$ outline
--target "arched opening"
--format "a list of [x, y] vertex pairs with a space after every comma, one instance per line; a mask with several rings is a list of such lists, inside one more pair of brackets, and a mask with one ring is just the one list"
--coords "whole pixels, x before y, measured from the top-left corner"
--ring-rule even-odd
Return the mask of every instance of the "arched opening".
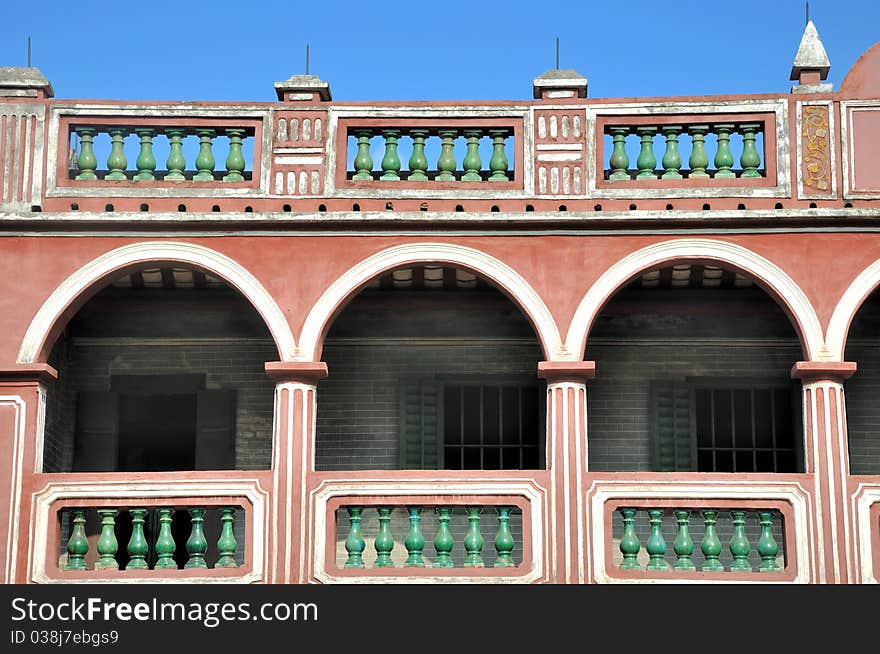
[[847, 427], [847, 435], [849, 451], [850, 473], [856, 475], [880, 475], [880, 406], [877, 401], [877, 389], [880, 384], [880, 289], [875, 289], [864, 301], [853, 316], [845, 343], [845, 360], [858, 362], [858, 372], [845, 383]]
[[767, 472], [793, 473], [803, 470], [800, 382], [790, 380], [791, 365], [804, 357], [799, 336], [786, 312], [749, 274], [719, 262], [690, 260], [663, 263], [639, 272], [615, 292], [592, 323], [584, 358], [597, 361], [597, 378], [590, 384], [589, 419], [589, 464], [592, 471], [638, 471], [734, 473]]

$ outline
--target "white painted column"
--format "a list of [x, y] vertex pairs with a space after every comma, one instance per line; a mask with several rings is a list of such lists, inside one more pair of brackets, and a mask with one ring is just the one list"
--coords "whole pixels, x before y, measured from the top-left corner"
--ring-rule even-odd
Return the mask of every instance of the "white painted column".
[[306, 541], [309, 522], [305, 490], [309, 473], [314, 470], [317, 381], [327, 375], [327, 368], [325, 363], [266, 363], [267, 373], [276, 380], [272, 454], [273, 488], [270, 508], [269, 563], [268, 579], [273, 583], [305, 583], [310, 546]]
[[587, 469], [587, 392], [586, 381], [595, 374], [595, 362], [540, 362], [539, 375], [547, 380], [547, 460], [551, 481], [549, 514], [552, 527], [546, 549], [551, 565], [551, 577], [558, 583], [585, 583], [590, 577], [591, 556], [587, 528], [588, 518], [584, 482]]
[[856, 577], [854, 540], [852, 530], [854, 516], [850, 515], [848, 488], [849, 465], [845, 400], [843, 382], [855, 372], [855, 363], [798, 362], [793, 368], [792, 376], [803, 381], [803, 411], [805, 466], [814, 481], [815, 562], [819, 583], [853, 583]]

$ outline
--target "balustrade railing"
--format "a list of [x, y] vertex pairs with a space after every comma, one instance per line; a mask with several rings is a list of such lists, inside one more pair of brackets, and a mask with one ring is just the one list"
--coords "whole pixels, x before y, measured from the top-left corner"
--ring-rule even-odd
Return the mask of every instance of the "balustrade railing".
[[90, 571], [113, 570], [170, 572], [182, 569], [216, 569], [237, 568], [242, 562], [243, 546], [238, 542], [242, 537], [237, 524], [243, 523], [243, 508], [234, 506], [208, 507], [174, 507], [170, 506], [117, 508], [113, 506], [100, 506], [96, 508], [72, 507], [58, 512], [61, 525], [68, 533], [60, 567], [66, 571]]
[[[150, 124], [83, 124], [77, 122], [69, 125], [70, 153], [68, 160], [68, 179], [78, 182], [116, 182], [231, 183], [246, 182], [252, 179], [254, 158], [253, 147], [255, 126], [241, 126]], [[104, 146], [109, 136], [109, 149], [105, 155], [98, 157], [96, 145], [97, 139], [104, 139]], [[226, 150], [218, 157], [218, 150]], [[219, 167], [222, 162], [226, 168]]]
[[[463, 185], [482, 182], [501, 183], [514, 181], [517, 143], [514, 126], [420, 127], [380, 127], [355, 125], [346, 127], [348, 154], [346, 162], [351, 161], [351, 166], [346, 172], [346, 178], [352, 182], [406, 182], [459, 183]], [[374, 155], [377, 145], [379, 152]]]
[[786, 568], [785, 555], [784, 522], [781, 512], [776, 509], [705, 509], [693, 510], [689, 508], [670, 509], [632, 506], [618, 508], [619, 519], [614, 526], [613, 537], [619, 551], [616, 567], [625, 571], [642, 571], [649, 574], [658, 572], [763, 573], [780, 572]]
[[607, 167], [604, 171], [604, 180], [611, 185], [659, 181], [666, 183], [684, 180], [691, 183], [701, 180], [714, 185], [730, 184], [732, 180], [761, 180], [767, 176], [767, 155], [765, 151], [766, 121], [758, 117], [750, 117], [744, 121], [724, 120], [714, 121], [707, 117], [673, 123], [647, 122], [615, 117], [603, 120], [604, 145], [607, 156]]
[[435, 574], [443, 574], [447, 568], [514, 568], [522, 563], [523, 547], [522, 510], [515, 506], [405, 506], [381, 505], [372, 507], [349, 505], [336, 510], [337, 536], [336, 566], [343, 569], [396, 568], [439, 568]]

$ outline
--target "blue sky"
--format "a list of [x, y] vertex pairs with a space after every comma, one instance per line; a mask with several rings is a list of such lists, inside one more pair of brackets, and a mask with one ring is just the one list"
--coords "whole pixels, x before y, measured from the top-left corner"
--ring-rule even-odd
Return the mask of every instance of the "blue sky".
[[[683, 1], [523, 2], [511, 0], [481, 3], [446, 0], [419, 3], [252, 1], [207, 0], [199, 3], [161, 0], [139, 3], [58, 0], [34, 4], [1, 0], [0, 65], [25, 65], [27, 34], [33, 38], [33, 63], [52, 81], [58, 98], [274, 101], [273, 82], [304, 71], [304, 44], [311, 44], [311, 71], [329, 82], [336, 100], [459, 99], [530, 99], [532, 78], [554, 65], [554, 37], [561, 37], [561, 67], [576, 69], [590, 79], [590, 97], [630, 97], [664, 95], [788, 92], [790, 67], [804, 26], [804, 5], [800, 0], [740, 0], [734, 3]], [[880, 0], [813, 0], [810, 11], [832, 61], [830, 80], [837, 87], [854, 61], [880, 37]]]

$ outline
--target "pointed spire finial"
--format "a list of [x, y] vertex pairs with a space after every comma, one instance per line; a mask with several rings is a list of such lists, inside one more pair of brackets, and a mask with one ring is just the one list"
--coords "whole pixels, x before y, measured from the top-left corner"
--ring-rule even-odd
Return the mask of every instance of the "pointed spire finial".
[[791, 70], [790, 79], [799, 83], [793, 90], [799, 92], [829, 92], [833, 89], [830, 84], [820, 84], [821, 80], [825, 80], [831, 67], [826, 51], [813, 22], [809, 18], [809, 6], [807, 2], [806, 11], [807, 22]]

